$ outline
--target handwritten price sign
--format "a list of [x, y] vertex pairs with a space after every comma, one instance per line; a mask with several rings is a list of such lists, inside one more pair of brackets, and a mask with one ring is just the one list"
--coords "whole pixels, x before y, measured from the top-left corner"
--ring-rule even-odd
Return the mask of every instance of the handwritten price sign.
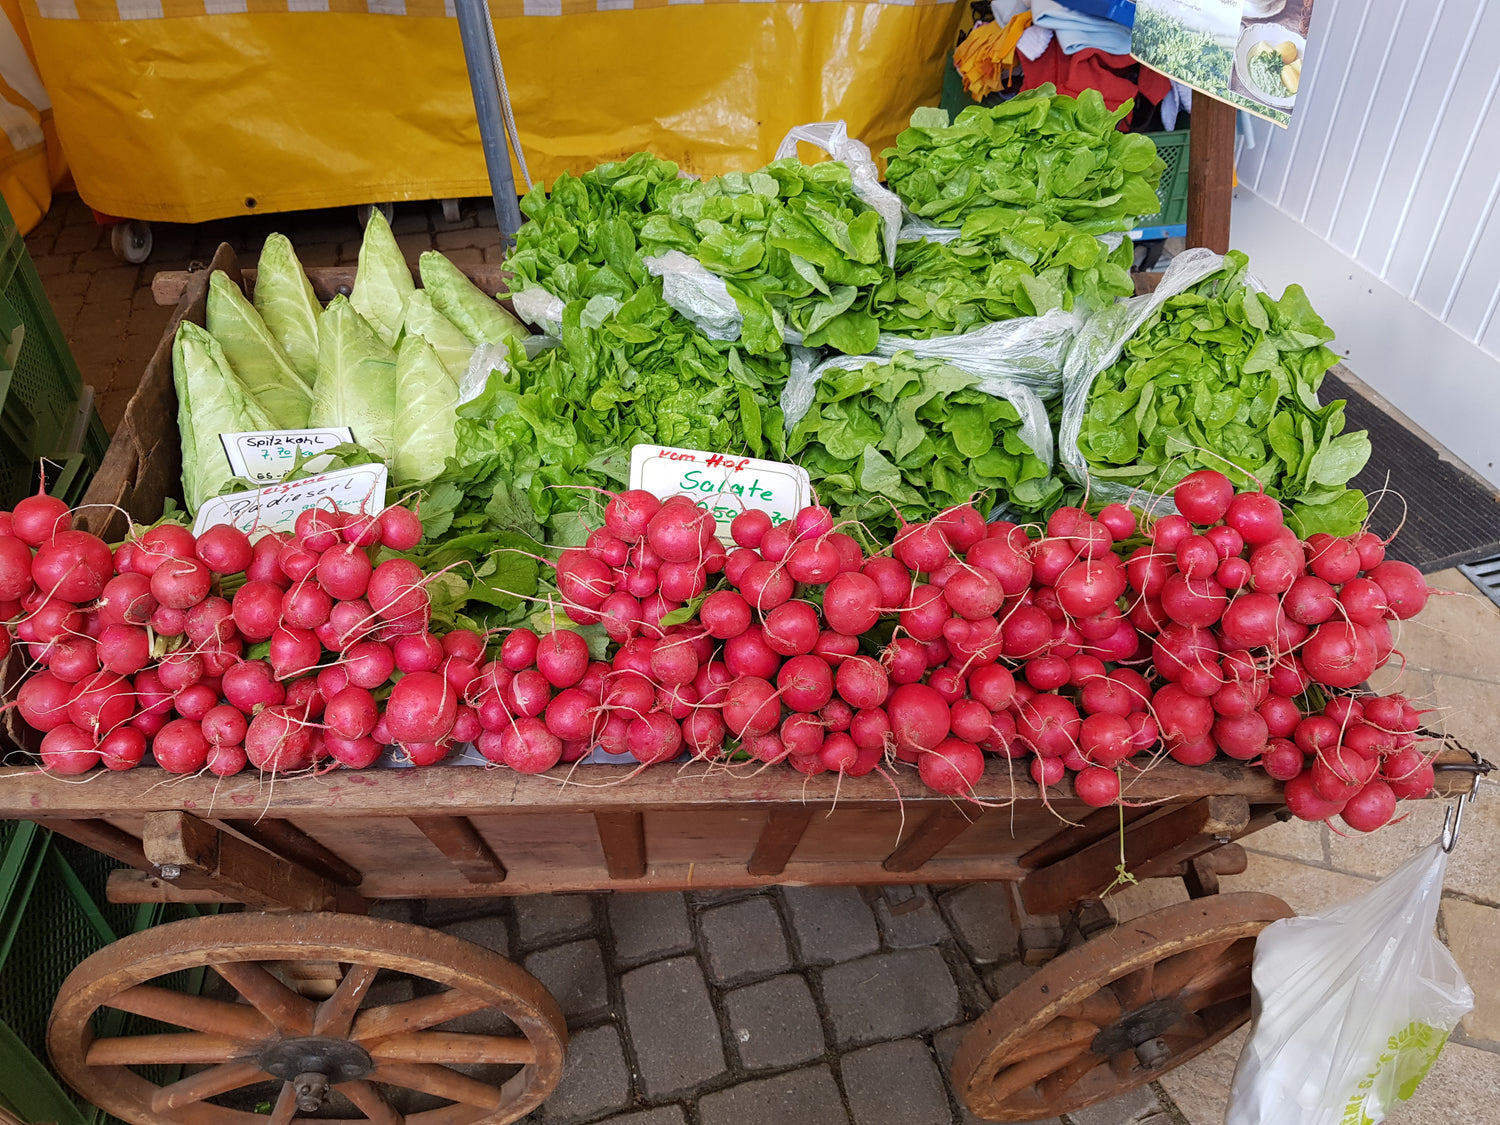
[[388, 469], [382, 465], [363, 465], [283, 484], [214, 498], [201, 505], [192, 530], [197, 536], [211, 526], [230, 524], [255, 539], [272, 531], [292, 531], [297, 515], [306, 510], [319, 507], [328, 510], [377, 513], [384, 508]]
[[716, 517], [718, 537], [727, 543], [730, 539], [728, 529], [733, 517], [748, 509], [765, 510], [776, 525], [793, 518], [796, 512], [810, 503], [811, 491], [810, 478], [804, 469], [790, 464], [714, 452], [653, 445], [637, 445], [632, 448], [630, 488], [643, 489], [663, 499], [679, 493], [693, 498], [699, 507], [711, 512]]
[[[234, 475], [259, 483], [269, 484], [281, 481], [293, 467], [299, 454], [305, 457], [354, 441], [349, 427], [330, 427], [318, 429], [226, 433], [221, 435], [221, 440]], [[327, 459], [314, 458], [305, 462], [303, 468], [312, 471], [327, 466]]]

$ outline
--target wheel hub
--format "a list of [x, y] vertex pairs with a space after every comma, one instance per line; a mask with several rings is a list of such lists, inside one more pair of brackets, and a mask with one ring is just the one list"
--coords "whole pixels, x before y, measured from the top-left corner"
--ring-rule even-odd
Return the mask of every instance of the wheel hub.
[[[1101, 1029], [1091, 1044], [1091, 1050], [1097, 1055], [1108, 1057], [1127, 1051], [1136, 1051], [1158, 1039], [1161, 1034], [1184, 1017], [1185, 1011], [1181, 1001], [1174, 997], [1149, 1003], [1124, 1014], [1114, 1023]], [[1154, 1061], [1159, 1052], [1150, 1049], [1140, 1060], [1148, 1066], [1160, 1065], [1160, 1061]]]
[[283, 1080], [301, 1083], [311, 1075], [322, 1075], [328, 1084], [335, 1085], [364, 1078], [375, 1068], [369, 1054], [357, 1044], [343, 1039], [313, 1036], [279, 1040], [263, 1050], [256, 1059], [263, 1070]]

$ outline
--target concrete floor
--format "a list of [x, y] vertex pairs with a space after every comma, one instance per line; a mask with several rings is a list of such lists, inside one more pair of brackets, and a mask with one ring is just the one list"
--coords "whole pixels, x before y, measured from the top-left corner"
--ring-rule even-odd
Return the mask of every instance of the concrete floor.
[[[353, 208], [211, 223], [195, 227], [157, 225], [154, 258], [143, 267], [121, 265], [109, 251], [107, 236], [75, 197], [62, 197], [27, 243], [107, 427], [116, 424], [170, 313], [152, 302], [149, 283], [156, 272], [207, 260], [221, 239], [237, 246], [243, 264], [251, 264], [267, 231], [288, 233], [306, 265], [353, 264], [360, 239]], [[1451, 858], [1439, 927], [1477, 994], [1476, 1009], [1464, 1020], [1416, 1096], [1386, 1119], [1395, 1125], [1443, 1125], [1500, 1120], [1500, 779], [1482, 783], [1479, 800], [1467, 813], [1461, 844]], [[1484, 599], [1456, 570], [1429, 577], [1442, 590], [1418, 620], [1404, 624], [1397, 644], [1406, 664], [1385, 669], [1378, 687], [1395, 686], [1434, 710], [1427, 719], [1494, 761], [1500, 754], [1500, 610]], [[1361, 893], [1435, 837], [1442, 822], [1442, 802], [1419, 804], [1404, 821], [1367, 837], [1292, 821], [1248, 838], [1248, 872], [1223, 879], [1224, 889], [1276, 893], [1303, 914], [1340, 902]], [[1089, 1125], [1150, 1121], [1219, 1125], [1229, 1084], [1245, 1032], [1241, 1031], [1214, 1050], [1164, 1076], [1147, 1100], [1123, 1099], [1116, 1112], [1086, 1113]], [[499, 256], [492, 209], [468, 203], [459, 223], [445, 223], [436, 204], [400, 205], [394, 228], [410, 259], [427, 248], [439, 248], [459, 262]], [[1111, 904], [1125, 918], [1186, 897], [1181, 887], [1164, 880], [1123, 891]], [[695, 1103], [638, 1112], [643, 1102], [637, 1082], [632, 1123], [703, 1120]], [[878, 1119], [851, 1109], [860, 1125]], [[788, 1104], [786, 1121], [804, 1120]], [[577, 1120], [601, 1120], [599, 1112]]]

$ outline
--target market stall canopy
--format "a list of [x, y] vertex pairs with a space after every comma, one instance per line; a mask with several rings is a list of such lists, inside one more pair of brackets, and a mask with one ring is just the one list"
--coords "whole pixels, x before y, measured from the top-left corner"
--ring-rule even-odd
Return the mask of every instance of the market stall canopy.
[[[190, 223], [244, 214], [381, 201], [482, 196], [490, 191], [457, 23], [441, 0], [290, 0], [283, 11], [218, 0], [163, 3], [159, 0], [24, 0], [27, 22], [80, 194], [97, 211], [128, 218]], [[915, 106], [935, 101], [964, 5], [940, 0], [674, 4], [659, 0], [495, 0], [491, 9], [531, 174], [545, 181], [641, 150], [654, 152], [699, 175], [763, 164], [791, 125], [840, 118], [877, 152], [891, 142]]]

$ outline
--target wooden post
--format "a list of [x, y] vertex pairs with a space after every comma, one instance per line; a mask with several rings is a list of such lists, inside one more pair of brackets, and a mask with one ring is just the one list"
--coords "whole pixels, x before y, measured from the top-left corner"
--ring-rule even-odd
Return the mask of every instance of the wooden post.
[[503, 882], [507, 875], [507, 869], [465, 816], [414, 816], [409, 819], [445, 856], [451, 860], [469, 882], [478, 884]]
[[920, 868], [962, 833], [986, 811], [982, 806], [963, 807], [955, 803], [938, 808], [930, 813], [907, 839], [900, 843], [883, 864], [884, 870], [892, 872], [911, 872]]
[[647, 869], [644, 816], [641, 812], [599, 812], [594, 814], [596, 829], [605, 858], [610, 879], [625, 880], [639, 879], [645, 876]]
[[803, 805], [774, 809], [769, 813], [746, 871], [751, 875], [764, 876], [778, 875], [783, 872], [813, 817], [814, 810]]
[[1191, 120], [1186, 240], [1189, 247], [1205, 247], [1221, 255], [1230, 248], [1230, 212], [1232, 200], [1235, 126], [1237, 111], [1234, 106], [1200, 93], [1195, 96]]

